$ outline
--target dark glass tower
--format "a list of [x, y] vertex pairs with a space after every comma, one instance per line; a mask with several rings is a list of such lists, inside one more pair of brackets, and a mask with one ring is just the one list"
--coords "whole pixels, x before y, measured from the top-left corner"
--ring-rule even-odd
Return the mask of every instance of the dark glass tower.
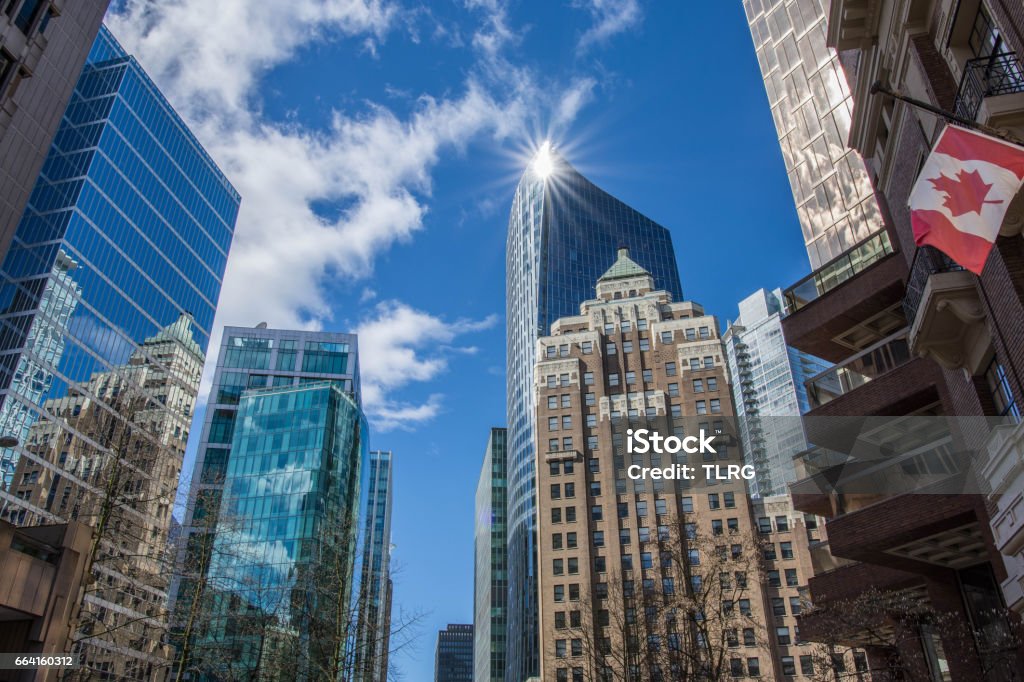
[[682, 300], [682, 290], [669, 231], [590, 182], [555, 152], [544, 146], [522, 177], [516, 190], [509, 220], [506, 260], [508, 471], [508, 551], [509, 585], [506, 681], [521, 682], [539, 671], [538, 658], [534, 490], [535, 486], [534, 449], [535, 408], [532, 401], [535, 348], [539, 334], [548, 334], [551, 323], [563, 316], [578, 314], [581, 302], [595, 297], [594, 284], [616, 258], [618, 246], [627, 245], [634, 260], [654, 275], [656, 286], [671, 293], [674, 300]]

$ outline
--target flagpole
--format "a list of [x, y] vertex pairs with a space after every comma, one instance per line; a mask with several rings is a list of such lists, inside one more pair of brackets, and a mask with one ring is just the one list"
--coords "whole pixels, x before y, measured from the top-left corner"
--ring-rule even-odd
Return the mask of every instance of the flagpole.
[[883, 85], [882, 81], [875, 81], [868, 92], [873, 95], [880, 94], [902, 102], [916, 108], [922, 109], [943, 118], [966, 127], [997, 137], [1009, 143], [1024, 147], [1024, 140], [1019, 139], [1007, 132], [968, 118], [963, 117], [935, 106], [930, 103], [907, 96], [897, 90], [893, 90]]
[[[902, 102], [910, 106], [927, 111], [935, 115], [974, 130], [985, 133], [998, 138], [1008, 143], [1024, 147], [1024, 142], [1011, 134], [975, 120], [968, 119], [935, 106], [928, 102], [923, 101], [904, 95], [899, 91], [888, 88], [880, 81], [875, 81], [868, 92], [872, 95], [881, 94]], [[977, 275], [977, 282], [988, 316], [1003, 347], [1010, 366], [1010, 370], [1016, 382], [1018, 393], [1024, 394], [1024, 385], [1021, 381], [1021, 377], [998, 320], [981, 277]]]

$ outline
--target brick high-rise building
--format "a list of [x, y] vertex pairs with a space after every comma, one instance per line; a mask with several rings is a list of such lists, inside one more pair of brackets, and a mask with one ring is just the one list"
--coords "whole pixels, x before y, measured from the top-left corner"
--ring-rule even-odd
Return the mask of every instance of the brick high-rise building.
[[58, 128], [61, 119], [110, 0], [82, 0], [74, 2], [51, 2], [47, 0], [4, 0], [0, 5], [0, 262], [6, 254]]
[[[1024, 361], [1018, 323], [1024, 316], [1024, 249], [1020, 195], [1012, 202], [982, 276], [972, 275], [932, 248], [916, 247], [907, 202], [925, 158], [947, 121], [941, 117], [871, 90], [877, 82], [965, 119], [977, 120], [1024, 137], [1024, 70], [1018, 56], [1024, 47], [1021, 3], [1002, 0], [935, 0], [907, 3], [894, 0], [834, 0], [827, 11], [826, 44], [841, 55], [853, 104], [847, 144], [864, 158], [886, 227], [868, 243], [851, 246], [785, 292], [788, 313], [782, 325], [788, 344], [836, 364], [808, 381], [808, 439], [817, 446], [800, 457], [806, 477], [792, 488], [798, 508], [826, 516], [831, 562], [810, 584], [811, 596], [818, 605], [855, 603], [874, 588], [946, 614], [973, 630], [966, 638], [939, 628], [920, 630], [915, 646], [896, 647], [884, 642], [868, 650], [875, 662], [901, 660], [900, 666], [948, 672], [955, 679], [995, 679], [994, 665], [1020, 670], [1021, 660], [995, 661], [994, 648], [1019, 658], [1019, 647], [996, 646], [1009, 618], [1005, 606], [1024, 606], [1024, 534], [1011, 509], [1023, 499], [1024, 477], [1014, 474], [1022, 458], [1020, 415]], [[864, 439], [886, 443], [873, 451], [883, 455], [889, 480], [914, 472], [901, 490], [874, 488], [864, 462], [855, 455], [838, 465], [824, 451], [848, 449], [850, 416], [903, 417]], [[937, 486], [924, 472], [959, 474], [969, 452], [991, 453], [992, 501], [953, 478]], [[896, 433], [910, 423], [940, 424], [939, 417], [960, 419], [957, 428], [941, 427], [935, 436], [909, 445]], [[835, 624], [810, 619], [802, 631], [810, 638], [835, 637]], [[1001, 418], [996, 437], [972, 424], [965, 417]], [[849, 639], [863, 638], [870, 622], [860, 632], [847, 632]], [[990, 528], [990, 510], [995, 509], [995, 535]], [[775, 14], [789, 9], [779, 2]]]
[[[795, 618], [801, 611], [801, 589], [810, 574], [810, 543], [818, 524], [793, 511], [785, 497], [751, 502], [743, 479], [707, 479], [703, 465], [741, 465], [725, 351], [716, 320], [693, 301], [673, 302], [669, 292], [655, 289], [653, 276], [630, 259], [624, 247], [613, 266], [597, 281], [596, 298], [583, 303], [578, 316], [563, 317], [552, 324], [551, 335], [539, 338], [536, 355], [538, 555], [542, 679], [557, 682], [623, 679], [685, 679], [699, 671], [710, 678], [763, 676], [774, 680], [814, 669], [813, 649], [800, 643]], [[678, 437], [714, 434], [715, 451], [701, 454], [630, 454], [629, 436], [640, 428]], [[636, 467], [663, 467], [684, 464], [698, 469], [694, 480], [642, 480], [629, 473]]]

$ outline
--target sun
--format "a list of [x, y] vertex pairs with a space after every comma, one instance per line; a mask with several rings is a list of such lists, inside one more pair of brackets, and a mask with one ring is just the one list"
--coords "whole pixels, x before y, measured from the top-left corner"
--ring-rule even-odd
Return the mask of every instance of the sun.
[[542, 179], [546, 179], [551, 175], [554, 170], [554, 161], [551, 152], [551, 146], [549, 141], [545, 141], [540, 147], [534, 157], [532, 163], [532, 169], [535, 174]]

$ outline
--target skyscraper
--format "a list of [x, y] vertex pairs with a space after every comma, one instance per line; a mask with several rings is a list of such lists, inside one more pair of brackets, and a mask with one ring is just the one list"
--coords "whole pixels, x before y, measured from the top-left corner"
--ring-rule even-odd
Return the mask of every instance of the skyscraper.
[[391, 528], [393, 489], [392, 484], [393, 452], [376, 450], [370, 452], [362, 503], [363, 510], [361, 547], [358, 555], [361, 563], [356, 648], [353, 657], [355, 668], [353, 679], [362, 682], [387, 682], [388, 660], [390, 641], [390, 597], [392, 589], [390, 571]]
[[435, 682], [473, 682], [473, 624], [449, 624], [445, 630], [439, 631], [436, 645], [435, 664]]
[[746, 13], [798, 213], [812, 270], [817, 269], [883, 229], [883, 222], [861, 154], [846, 145], [850, 134], [852, 102], [849, 87], [843, 73], [839, 55], [826, 45], [826, 11], [821, 0], [742, 0]]
[[99, 29], [110, 0], [87, 0], [69, 3], [59, 3], [46, 0], [10, 0], [0, 3], [0, 188], [0, 262], [5, 256], [50, 148], [80, 72]]
[[327, 380], [245, 390], [241, 395], [230, 455], [225, 471], [223, 496], [218, 513], [203, 600], [202, 630], [193, 660], [203, 660], [202, 673], [223, 677], [255, 675], [261, 679], [340, 680], [348, 665], [349, 642], [356, 619], [352, 602], [360, 479], [367, 455], [368, 426], [359, 405], [340, 383]]
[[577, 313], [580, 303], [593, 297], [594, 285], [622, 244], [628, 245], [636, 261], [651, 271], [658, 285], [678, 300], [683, 294], [669, 231], [590, 182], [545, 143], [517, 185], [510, 215], [507, 240], [506, 270], [508, 467], [509, 585], [506, 680], [518, 682], [538, 673], [537, 612], [534, 492], [536, 479], [533, 444], [535, 409], [533, 402], [533, 370], [536, 340], [557, 318]]
[[92, 571], [97, 575], [72, 634], [74, 648], [83, 653], [86, 667], [131, 679], [147, 679], [167, 661], [165, 641], [167, 573], [163, 554], [203, 362], [241, 198], [135, 61], [102, 28], [87, 60], [0, 272], [0, 433], [17, 437], [20, 445], [0, 450], [0, 516], [17, 524], [59, 523], [69, 518], [92, 526], [101, 539]]
[[507, 462], [507, 430], [503, 428], [491, 428], [476, 492], [475, 520], [474, 621], [474, 682], [502, 682], [505, 678], [505, 648], [507, 621]]
[[757, 496], [785, 495], [797, 476], [793, 461], [794, 456], [808, 447], [800, 415], [810, 409], [805, 382], [828, 368], [828, 363], [787, 346], [783, 334], [781, 292], [760, 289], [739, 303], [739, 318], [729, 325], [723, 336], [723, 340], [733, 381], [731, 387], [746, 463], [754, 465], [757, 475], [750, 485], [751, 493]]
[[176, 646], [184, 646], [183, 633], [195, 596], [202, 594], [212, 550], [213, 533], [206, 532], [215, 530], [230, 463], [236, 442], [234, 438], [242, 396], [245, 390], [302, 386], [313, 382], [332, 381], [359, 401], [359, 380], [356, 336], [349, 334], [276, 330], [261, 325], [255, 328], [225, 327], [214, 374], [181, 531], [178, 561], [179, 571], [171, 590], [172, 618]]

